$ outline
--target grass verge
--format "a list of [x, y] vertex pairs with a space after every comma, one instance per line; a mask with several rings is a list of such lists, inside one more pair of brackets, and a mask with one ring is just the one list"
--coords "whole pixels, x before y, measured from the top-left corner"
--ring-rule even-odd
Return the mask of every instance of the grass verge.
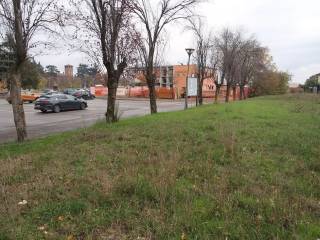
[[[190, 239], [316, 239], [320, 237], [320, 98], [312, 95], [289, 95], [258, 98], [230, 104], [210, 105], [184, 112], [167, 113], [127, 120], [108, 126], [102, 123], [87, 129], [56, 135], [22, 144], [0, 145], [0, 203], [0, 239]], [[23, 205], [17, 204], [24, 200], [28, 203]]]

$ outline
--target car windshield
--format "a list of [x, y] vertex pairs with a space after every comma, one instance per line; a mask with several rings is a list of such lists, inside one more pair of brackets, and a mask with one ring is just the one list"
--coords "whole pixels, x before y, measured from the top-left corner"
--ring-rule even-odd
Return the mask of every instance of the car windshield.
[[43, 96], [42, 96], [38, 99], [48, 99], [52, 96], [45, 95]]

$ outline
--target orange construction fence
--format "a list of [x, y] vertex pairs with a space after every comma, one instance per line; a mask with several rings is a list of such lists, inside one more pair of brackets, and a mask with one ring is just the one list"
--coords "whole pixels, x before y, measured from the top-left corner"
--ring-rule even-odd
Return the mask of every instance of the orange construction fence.
[[[149, 91], [148, 87], [144, 86], [141, 86], [137, 87], [121, 88], [121, 91], [118, 91], [119, 96], [134, 97], [139, 98], [148, 98], [149, 96]], [[181, 96], [178, 96], [176, 88], [156, 87], [156, 94], [159, 99], [176, 99], [180, 97]], [[108, 94], [108, 90], [106, 87], [102, 86], [91, 87], [90, 91], [93, 93], [97, 96], [105, 96]], [[205, 98], [214, 98], [215, 96], [215, 89], [210, 89], [204, 88], [202, 94], [204, 99]], [[236, 100], [240, 99], [240, 88], [238, 87], [235, 92], [231, 88], [230, 95], [230, 100]], [[226, 88], [224, 85], [220, 90], [219, 98], [224, 98], [226, 95]], [[249, 88], [245, 88], [245, 96], [248, 96], [249, 90]]]

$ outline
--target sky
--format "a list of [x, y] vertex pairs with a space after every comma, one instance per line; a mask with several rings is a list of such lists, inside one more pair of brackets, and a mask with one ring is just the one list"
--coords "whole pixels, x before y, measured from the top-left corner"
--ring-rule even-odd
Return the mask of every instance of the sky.
[[[274, 61], [280, 70], [287, 71], [293, 75], [293, 82], [302, 83], [310, 76], [320, 72], [320, 13], [319, 15], [320, 4], [320, 0], [307, 0], [303, 1], [299, 0], [207, 0], [207, 2], [202, 4], [197, 10], [206, 20], [205, 28], [210, 30], [214, 33], [218, 32], [224, 27], [229, 27], [233, 29], [242, 28], [249, 36], [253, 35], [260, 41], [262, 45], [269, 48]], [[187, 62], [187, 55], [184, 49], [188, 47], [194, 47], [194, 41], [191, 33], [184, 29], [183, 24], [172, 24], [166, 31], [169, 40], [165, 56], [165, 62], [168, 64], [178, 64]], [[58, 49], [51, 55], [42, 55], [35, 58], [45, 66], [51, 64], [56, 65], [63, 72], [63, 65], [70, 64], [76, 66], [80, 63], [87, 63], [88, 60], [85, 55], [65, 49]]]

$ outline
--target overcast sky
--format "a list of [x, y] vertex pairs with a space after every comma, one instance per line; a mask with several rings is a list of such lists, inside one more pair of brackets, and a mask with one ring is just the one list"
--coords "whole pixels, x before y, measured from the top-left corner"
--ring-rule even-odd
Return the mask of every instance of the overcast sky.
[[[303, 1], [299, 0], [209, 0], [207, 3], [203, 4], [199, 10], [202, 15], [207, 19], [208, 28], [217, 32], [223, 27], [227, 26], [233, 28], [244, 28], [249, 35], [255, 35], [258, 40], [265, 46], [269, 47], [271, 53], [279, 69], [293, 73], [293, 82], [303, 83], [309, 76], [320, 72], [320, 0], [307, 0]], [[169, 42], [166, 57], [166, 63], [171, 64], [185, 63], [187, 59], [184, 49], [193, 45], [192, 35], [182, 29], [182, 27], [176, 24], [168, 29]], [[57, 65], [62, 72], [63, 66], [69, 64], [76, 66], [80, 63], [87, 62], [86, 57], [78, 53], [64, 51], [60, 51], [53, 55], [37, 57], [44, 66], [50, 64]]]

